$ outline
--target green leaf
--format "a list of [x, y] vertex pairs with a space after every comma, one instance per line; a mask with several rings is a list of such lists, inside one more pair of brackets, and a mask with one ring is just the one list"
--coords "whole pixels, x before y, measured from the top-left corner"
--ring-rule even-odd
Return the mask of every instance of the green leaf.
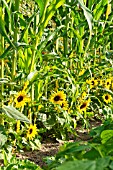
[[108, 5], [108, 0], [102, 0], [98, 3], [97, 3], [95, 8], [93, 12], [94, 16], [95, 21], [96, 20], [99, 20], [104, 11], [105, 7], [104, 7], [107, 3]]
[[90, 10], [90, 9], [87, 8], [84, 4], [83, 0], [78, 0], [79, 3], [84, 12], [84, 14], [88, 23], [90, 31], [92, 30], [92, 17], [93, 19], [92, 14]]
[[6, 78], [0, 78], [0, 84], [4, 83], [8, 83], [9, 80]]
[[105, 130], [101, 133], [101, 137], [102, 141], [101, 140], [102, 144], [104, 144], [110, 140], [112, 138], [113, 140], [113, 130]]
[[109, 165], [110, 159], [109, 157], [105, 158], [101, 158], [95, 161], [94, 159], [93, 161], [87, 160], [83, 161], [85, 160], [79, 160], [66, 162], [59, 167], [55, 169], [57, 170], [69, 170], [67, 169], [72, 170], [105, 170], [105, 168]]
[[75, 143], [68, 144], [65, 149], [57, 154], [56, 157], [57, 159], [63, 156], [67, 155], [71, 155], [81, 151], [83, 151], [91, 149], [91, 145], [90, 144], [84, 145], [79, 145], [79, 143], [77, 142], [73, 142]]
[[32, 72], [28, 75], [27, 80], [31, 82], [33, 82], [35, 79], [36, 81], [36, 79], [38, 75], [39, 74], [37, 70], [36, 70]]
[[17, 120], [21, 120], [19, 121], [30, 123], [30, 120], [23, 114], [17, 110], [13, 107], [12, 106], [8, 106], [4, 105], [4, 107], [2, 109], [5, 114], [11, 118], [13, 118]]
[[47, 25], [49, 21], [49, 19], [50, 21], [55, 12], [60, 6], [64, 4], [65, 0], [56, 0], [58, 1], [53, 1], [47, 9], [46, 11], [44, 23], [43, 21], [43, 27], [45, 28]]
[[26, 32], [30, 26], [31, 23], [36, 14], [34, 13], [31, 17], [27, 19], [26, 24], [26, 26], [22, 32], [22, 35], [21, 33], [20, 38], [18, 42], [21, 42], [23, 40], [24, 36], [26, 33]]
[[45, 6], [45, 2], [47, 1], [44, 0], [35, 0], [35, 2], [39, 5], [40, 11], [40, 17], [42, 17], [44, 10]]
[[61, 26], [55, 29], [55, 31], [51, 32], [53, 33], [48, 34], [47, 38], [42, 42], [41, 42], [40, 46], [40, 50], [44, 49], [47, 45], [48, 42], [52, 40], [55, 36], [57, 34], [58, 34], [59, 31], [63, 28], [65, 27], [62, 25]]
[[0, 148], [6, 143], [7, 139], [6, 135], [5, 135], [0, 132]]
[[113, 170], [113, 160], [109, 166], [111, 169], [112, 170]]
[[101, 157], [100, 153], [94, 148], [90, 149], [92, 150], [86, 152], [83, 156], [85, 159], [93, 160], [98, 158]]
[[16, 49], [15, 45], [12, 43], [7, 34], [5, 28], [5, 23], [2, 19], [2, 17], [0, 17], [0, 33], [3, 34], [1, 35], [5, 37], [7, 41], [12, 47]]
[[11, 23], [11, 14], [10, 9], [6, 1], [4, 0], [1, 1], [3, 2], [8, 14], [9, 19], [9, 23]]
[[8, 164], [8, 156], [5, 150], [3, 148], [3, 152], [4, 164], [6, 167]]
[[0, 57], [0, 59], [5, 58], [10, 51], [11, 53], [12, 46], [10, 45], [2, 54]]

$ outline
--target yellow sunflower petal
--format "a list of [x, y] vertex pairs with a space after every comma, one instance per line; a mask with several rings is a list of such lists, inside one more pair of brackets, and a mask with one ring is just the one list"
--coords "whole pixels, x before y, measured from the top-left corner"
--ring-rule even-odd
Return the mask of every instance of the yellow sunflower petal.
[[83, 112], [84, 111], [85, 113], [88, 106], [89, 106], [90, 100], [91, 99], [89, 99], [84, 101], [79, 105], [78, 110], [79, 112]]
[[91, 89], [98, 85], [98, 80], [94, 79], [94, 76], [92, 79], [88, 80], [86, 80], [86, 83], [89, 84]]
[[31, 124], [28, 129], [27, 132], [27, 139], [28, 137], [30, 141], [31, 140], [37, 135], [37, 129], [36, 124], [33, 125]]

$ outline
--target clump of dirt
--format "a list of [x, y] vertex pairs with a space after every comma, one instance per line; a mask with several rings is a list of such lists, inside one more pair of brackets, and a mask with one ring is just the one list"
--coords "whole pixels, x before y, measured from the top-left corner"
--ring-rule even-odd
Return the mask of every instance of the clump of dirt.
[[19, 159], [27, 159], [37, 164], [41, 167], [46, 166], [46, 164], [44, 160], [44, 158], [46, 158], [48, 156], [53, 156], [58, 152], [59, 148], [62, 144], [63, 143], [43, 143], [40, 150], [36, 151], [31, 151], [22, 153], [18, 153], [16, 154]]

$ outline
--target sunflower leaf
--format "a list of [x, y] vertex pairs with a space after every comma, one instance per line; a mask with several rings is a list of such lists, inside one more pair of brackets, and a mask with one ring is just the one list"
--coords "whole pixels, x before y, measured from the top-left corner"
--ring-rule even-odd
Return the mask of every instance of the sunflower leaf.
[[36, 70], [32, 72], [31, 71], [27, 78], [27, 80], [32, 82], [33, 81], [35, 80], [38, 75], [38, 71]]
[[5, 135], [0, 132], [0, 148], [6, 143], [7, 139], [6, 135]]
[[19, 121], [30, 123], [30, 120], [24, 115], [13, 107], [12, 106], [8, 106], [4, 105], [4, 108], [3, 106], [2, 110], [8, 117], [13, 118], [17, 120], [21, 120]]

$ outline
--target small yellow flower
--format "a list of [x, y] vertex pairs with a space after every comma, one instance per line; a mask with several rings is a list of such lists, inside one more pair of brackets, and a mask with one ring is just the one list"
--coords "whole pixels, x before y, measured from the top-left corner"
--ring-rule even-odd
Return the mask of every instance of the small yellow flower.
[[27, 139], [28, 137], [30, 141], [31, 140], [37, 135], [37, 129], [36, 124], [33, 125], [31, 124], [28, 129], [27, 132]]
[[17, 120], [16, 131], [18, 134], [20, 130], [20, 120]]
[[29, 84], [29, 83], [28, 79], [24, 84], [23, 91], [25, 91]]
[[67, 101], [63, 101], [61, 107], [63, 110], [68, 110], [68, 107], [69, 105]]
[[38, 111], [44, 106], [40, 104], [38, 107]]
[[87, 96], [87, 93], [84, 91], [81, 96], [82, 100], [83, 99]]
[[98, 85], [101, 86], [103, 85], [103, 80], [102, 79], [98, 79]]
[[15, 97], [14, 102], [16, 103], [16, 107], [19, 108], [24, 106], [24, 104], [25, 106], [27, 102], [30, 102], [30, 99], [27, 95], [25, 91], [20, 91]]
[[113, 81], [111, 84], [111, 88], [113, 89]]
[[85, 70], [86, 69], [82, 69], [79, 73], [79, 76], [82, 76], [84, 74]]
[[109, 3], [108, 2], [106, 13], [106, 20], [107, 20], [109, 15], [112, 11], [112, 5]]
[[52, 66], [52, 68], [53, 70], [58, 68], [56, 67], [58, 66], [53, 65], [55, 66]]
[[10, 97], [10, 99], [8, 103], [8, 105], [11, 105], [13, 102], [13, 97]]
[[[67, 101], [63, 101], [61, 105], [59, 106], [64, 110], [68, 110], [68, 107], [69, 105]], [[57, 107], [54, 109], [60, 112], [60, 109]]]
[[64, 91], [58, 91], [54, 93], [53, 93], [50, 98], [50, 102], [52, 102], [54, 104], [58, 104], [62, 105], [62, 102], [66, 100], [66, 94], [64, 94]]
[[80, 113], [84, 111], [85, 113], [88, 106], [89, 106], [90, 100], [90, 99], [83, 101], [78, 108], [78, 109]]
[[58, 80], [55, 81], [55, 87], [56, 85], [55, 90], [56, 92], [59, 87]]
[[111, 95], [107, 93], [108, 94], [104, 94], [102, 97], [105, 103], [107, 103], [107, 104], [111, 102], [112, 98], [112, 96]]
[[89, 84], [91, 89], [98, 85], [98, 80], [94, 79], [94, 76], [92, 79], [88, 80], [86, 80], [86, 83]]
[[105, 83], [105, 88], [109, 89], [112, 81], [110, 78], [106, 80]]

